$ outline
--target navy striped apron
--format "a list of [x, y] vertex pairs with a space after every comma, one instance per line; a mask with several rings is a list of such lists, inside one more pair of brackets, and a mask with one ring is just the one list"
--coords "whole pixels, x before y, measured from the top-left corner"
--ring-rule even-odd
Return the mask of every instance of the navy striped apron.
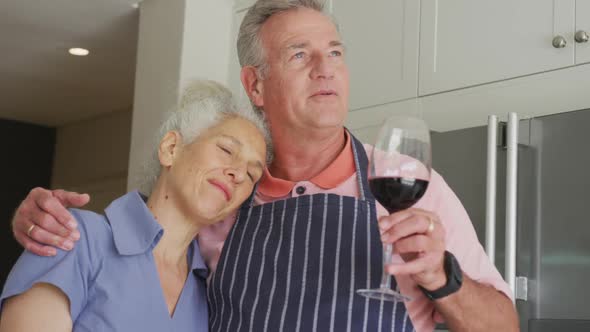
[[[362, 144], [351, 135], [360, 196], [359, 198], [329, 194], [306, 195], [254, 206], [252, 195], [241, 207], [236, 221], [225, 242], [216, 271], [207, 290], [210, 309], [210, 330], [222, 332], [235, 331], [392, 331], [399, 332], [414, 331], [403, 302], [387, 302], [367, 299], [354, 293], [359, 288], [379, 288], [382, 270], [382, 246], [376, 220], [377, 216], [375, 200], [369, 189], [367, 179], [368, 160]], [[396, 288], [396, 282], [392, 279], [392, 287]]]

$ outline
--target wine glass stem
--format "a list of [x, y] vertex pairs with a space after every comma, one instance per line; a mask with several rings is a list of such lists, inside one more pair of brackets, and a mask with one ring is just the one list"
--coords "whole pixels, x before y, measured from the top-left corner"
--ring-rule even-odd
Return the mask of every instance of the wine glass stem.
[[391, 287], [391, 280], [390, 276], [386, 271], [386, 265], [391, 263], [392, 259], [392, 252], [393, 248], [392, 244], [384, 244], [383, 253], [383, 272], [382, 277], [381, 284], [380, 288], [385, 289], [390, 289]]

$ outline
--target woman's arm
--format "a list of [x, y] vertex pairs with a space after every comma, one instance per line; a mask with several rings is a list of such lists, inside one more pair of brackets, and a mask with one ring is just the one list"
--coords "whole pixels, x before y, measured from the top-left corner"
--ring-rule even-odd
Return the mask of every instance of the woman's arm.
[[3, 302], [0, 323], [0, 332], [19, 331], [49, 331], [53, 332], [72, 331], [72, 321], [69, 308], [69, 301], [66, 295], [58, 288], [52, 285], [45, 283], [38, 283], [25, 292], [7, 299]]

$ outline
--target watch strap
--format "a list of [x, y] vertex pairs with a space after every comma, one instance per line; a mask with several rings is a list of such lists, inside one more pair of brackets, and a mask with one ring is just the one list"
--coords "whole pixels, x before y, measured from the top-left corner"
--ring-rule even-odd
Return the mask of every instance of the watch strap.
[[456, 259], [453, 254], [448, 251], [445, 251], [444, 258], [444, 268], [447, 279], [447, 283], [439, 289], [433, 290], [428, 290], [420, 286], [418, 286], [422, 291], [425, 295], [425, 296], [431, 300], [436, 300], [450, 295], [458, 291], [462, 284], [462, 271], [457, 260]]

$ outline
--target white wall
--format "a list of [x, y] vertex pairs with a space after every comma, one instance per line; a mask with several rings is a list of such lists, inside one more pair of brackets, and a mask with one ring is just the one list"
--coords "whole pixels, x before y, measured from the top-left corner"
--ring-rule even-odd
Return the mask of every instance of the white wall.
[[236, 52], [230, 44], [230, 35], [233, 0], [145, 0], [140, 5], [140, 20], [138, 44], [131, 146], [129, 161], [129, 174], [128, 189], [136, 188], [138, 184], [138, 173], [141, 164], [148, 154], [156, 131], [162, 119], [162, 114], [171, 109], [176, 105], [183, 87], [187, 82], [196, 78], [212, 79], [227, 85], [229, 56], [230, 52]]
[[194, 78], [211, 79], [226, 84], [229, 76], [229, 65], [230, 53], [236, 53], [236, 46], [230, 42], [233, 14], [232, 10], [233, 0], [211, 0], [203, 1], [187, 0], [185, 4], [185, 10], [181, 59], [180, 77], [181, 87]]
[[140, 14], [133, 113], [131, 145], [129, 159], [129, 189], [137, 187], [137, 172], [132, 171], [138, 169], [148, 153], [148, 145], [161, 119], [161, 114], [175, 105], [178, 99], [178, 84], [180, 77], [180, 66], [181, 60], [180, 51], [182, 46], [184, 14], [184, 0], [145, 0], [140, 5]]

